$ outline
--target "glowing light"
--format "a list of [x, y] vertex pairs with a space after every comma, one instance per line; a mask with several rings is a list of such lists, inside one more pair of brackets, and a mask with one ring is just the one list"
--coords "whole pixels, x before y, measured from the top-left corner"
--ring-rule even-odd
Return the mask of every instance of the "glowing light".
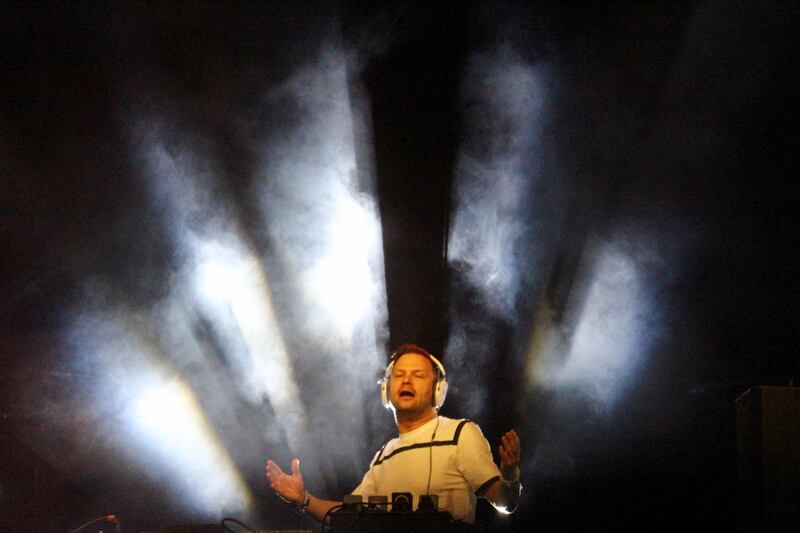
[[[303, 66], [282, 83], [267, 90], [260, 111], [276, 120], [253, 126], [246, 136], [260, 152], [261, 166], [252, 178], [251, 207], [261, 210], [263, 220], [242, 220], [240, 213], [214, 194], [224, 170], [194, 132], [175, 131], [174, 121], [156, 119], [139, 127], [153, 202], [163, 212], [164, 226], [183, 260], [172, 278], [174, 292], [168, 296], [190, 310], [187, 328], [200, 346], [199, 361], [188, 360], [191, 368], [223, 366], [238, 394], [258, 408], [267, 402], [277, 416], [247, 430], [274, 441], [282, 430], [294, 452], [302, 456], [309, 476], [325, 468], [333, 472], [337, 460], [361, 471], [359, 456], [366, 453], [362, 419], [352, 416], [347, 427], [324, 420], [308, 428], [305, 402], [316, 403], [319, 398], [301, 397], [293, 368], [312, 368], [333, 354], [345, 362], [358, 361], [358, 365], [338, 365], [338, 381], [347, 383], [347, 393], [326, 397], [324, 409], [354, 411], [364, 408], [363, 390], [374, 391], [373, 371], [380, 363], [387, 317], [377, 204], [368, 192], [374, 188], [368, 167], [369, 149], [359, 151], [361, 163], [356, 162], [357, 131], [366, 131], [350, 85], [347, 58], [332, 47], [322, 53], [318, 61]], [[326, 443], [335, 451], [322, 463], [302, 447], [311, 445], [310, 428], [324, 434]], [[304, 349], [289, 355], [284, 335], [292, 335], [292, 346]], [[175, 341], [170, 353], [186, 348], [186, 339]], [[217, 398], [214, 409], [221, 411], [227, 407]], [[255, 243], [268, 242], [268, 250], [257, 249]]]
[[[281, 414], [280, 421], [285, 431], [293, 438], [300, 438], [305, 415], [284, 343], [274, 312], [271, 294], [260, 259], [239, 236], [245, 233], [228, 206], [208, 193], [214, 189], [216, 178], [214, 162], [186, 147], [168, 147], [154, 133], [145, 140], [152, 175], [150, 182], [154, 199], [169, 209], [164, 213], [170, 220], [169, 228], [176, 245], [190, 260], [180, 273], [188, 296], [209, 321], [224, 353], [220, 354], [233, 368], [246, 398], [258, 406], [266, 397]], [[196, 229], [197, 213], [205, 213], [201, 232]], [[147, 131], [159, 131], [151, 127]]]
[[[354, 476], [363, 474], [363, 465], [358, 458], [369, 455], [365, 434], [365, 417], [340, 417], [341, 412], [362, 412], [374, 394], [374, 378], [382, 361], [388, 320], [378, 205], [370, 191], [374, 190], [366, 102], [360, 99], [358, 87], [352, 83], [348, 57], [333, 45], [324, 46], [318, 58], [299, 68], [265, 96], [265, 115], [276, 118], [269, 131], [280, 133], [256, 140], [262, 149], [256, 190], [266, 239], [270, 245], [269, 263], [282, 279], [281, 294], [293, 296], [281, 301], [282, 325], [302, 352], [293, 354], [293, 362], [301, 369], [324, 368], [327, 379], [343, 386], [327, 390], [325, 395], [305, 394], [303, 398], [317, 413], [313, 427], [289, 440], [294, 449], [322, 441], [329, 452], [322, 458], [315, 447], [304, 455], [305, 472], [321, 471], [332, 479], [349, 470]], [[319, 440], [309, 439], [309, 430], [317, 433]], [[276, 409], [283, 423], [285, 413]]]
[[197, 507], [206, 512], [219, 513], [225, 510], [249, 508], [251, 502], [236, 468], [223, 448], [219, 446], [191, 390], [180, 380], [174, 379], [141, 392], [138, 399], [131, 402], [130, 412], [139, 429], [139, 436], [144, 446], [152, 448], [169, 468], [180, 474], [180, 481], [187, 496], [194, 501]]
[[543, 107], [542, 96], [542, 75], [532, 66], [526, 64], [508, 48], [502, 47], [491, 53], [474, 55], [470, 60], [465, 89], [471, 112], [465, 120], [476, 137], [467, 139], [459, 155], [457, 172], [455, 212], [449, 238], [448, 259], [455, 269], [465, 272], [467, 280], [473, 285], [491, 311], [506, 315], [512, 314], [518, 288], [520, 270], [526, 268], [516, 245], [525, 232], [527, 209], [525, 199], [536, 172], [530, 161], [536, 131], [540, 126]]
[[[259, 262], [234, 238], [220, 236], [220, 240], [198, 243], [196, 250], [198, 262], [195, 274], [195, 284], [201, 305], [213, 319], [218, 333], [224, 339], [228, 355], [238, 372], [249, 398], [255, 403], [259, 403], [265, 395], [292, 424], [302, 424], [304, 418], [296, 384], [271, 303], [271, 296]], [[285, 428], [294, 432], [299, 431], [299, 427]]]
[[[521, 280], [535, 268], [535, 251], [526, 240], [531, 224], [530, 196], [539, 177], [536, 155], [545, 111], [546, 75], [538, 65], [529, 64], [509, 46], [501, 45], [482, 53], [473, 54], [469, 59], [463, 84], [465, 138], [459, 149], [454, 186], [453, 215], [449, 236], [447, 261], [456, 274], [454, 288], [460, 290], [463, 283], [481, 306], [480, 311], [473, 313], [463, 306], [451, 308], [451, 325], [446, 353], [449, 367], [465, 376], [481, 367], [480, 363], [494, 357], [492, 343], [486, 334], [486, 313], [511, 323], [515, 320]], [[461, 392], [466, 415], [480, 418], [493, 392], [479, 379], [470, 380], [470, 387]]]
[[70, 333], [80, 350], [80, 365], [103, 376], [103, 387], [93, 390], [88, 407], [105, 424], [112, 418], [124, 439], [112, 443], [141, 465], [145, 474], [156, 478], [163, 475], [176, 496], [189, 503], [196, 511], [212, 516], [225, 511], [242, 512], [251, 508], [252, 499], [236, 467], [206, 419], [190, 388], [179, 377], [165, 378], [176, 373], [164, 354], [153, 341], [149, 324], [158, 323], [154, 316], [136, 316], [121, 307], [117, 309], [104, 309], [103, 316], [86, 312], [77, 317]]
[[341, 190], [327, 226], [328, 244], [320, 259], [303, 275], [303, 287], [305, 296], [309, 302], [315, 302], [333, 323], [333, 330], [352, 331], [366, 315], [372, 311], [371, 304], [376, 300], [381, 287], [374, 272], [371, 271], [371, 255], [379, 245], [379, 228], [373, 213], [346, 192]]
[[528, 380], [529, 386], [537, 384], [549, 388], [577, 386], [591, 397], [607, 405], [613, 404], [647, 348], [640, 336], [643, 326], [639, 321], [646, 315], [645, 296], [638, 270], [633, 260], [618, 245], [608, 244], [601, 248], [593, 259], [593, 272], [582, 307], [576, 311], [576, 324], [555, 324], [550, 321], [549, 310], [545, 307], [540, 314], [529, 351]]
[[[318, 61], [298, 71], [269, 96], [274, 105], [302, 109], [302, 120], [290, 125], [295, 134], [267, 147], [264, 154], [265, 185], [262, 191], [262, 210], [271, 239], [287, 269], [294, 273], [302, 296], [304, 330], [318, 345], [337, 350], [342, 355], [369, 352], [376, 354], [382, 339], [375, 339], [375, 331], [385, 330], [387, 316], [380, 225], [376, 201], [366, 192], [374, 187], [369, 162], [357, 162], [356, 148], [360, 132], [367, 128], [360, 121], [363, 115], [358, 102], [351, 97], [354, 91], [348, 80], [348, 64], [345, 55], [332, 48], [322, 53]], [[361, 343], [357, 352], [352, 351], [354, 339]], [[360, 357], [359, 364], [374, 364]], [[361, 153], [369, 154], [370, 150], [361, 146]]]

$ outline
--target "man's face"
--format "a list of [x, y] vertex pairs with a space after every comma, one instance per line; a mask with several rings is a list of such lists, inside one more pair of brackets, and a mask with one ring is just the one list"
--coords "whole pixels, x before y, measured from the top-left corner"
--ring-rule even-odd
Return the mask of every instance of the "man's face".
[[423, 355], [415, 353], [406, 353], [399, 357], [393, 367], [390, 376], [390, 399], [397, 412], [406, 413], [424, 413], [430, 410], [433, 405], [432, 397], [435, 374], [430, 359]]

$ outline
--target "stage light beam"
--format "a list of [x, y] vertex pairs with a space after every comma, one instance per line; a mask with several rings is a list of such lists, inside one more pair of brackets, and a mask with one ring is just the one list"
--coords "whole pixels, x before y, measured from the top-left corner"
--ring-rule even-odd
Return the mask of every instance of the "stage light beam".
[[293, 435], [298, 435], [305, 421], [290, 361], [284, 345], [271, 302], [272, 298], [260, 264], [238, 239], [229, 235], [216, 235], [217, 239], [195, 243], [194, 250], [197, 256], [194, 285], [195, 293], [206, 313], [214, 319], [214, 327], [225, 340], [226, 354], [234, 364], [248, 398], [254, 403], [260, 403], [264, 397], [269, 398], [275, 409], [285, 416], [282, 421], [287, 424], [286, 430]]
[[[197, 515], [212, 517], [224, 512], [249, 512], [252, 507], [252, 498], [237, 468], [206, 418], [191, 389], [179, 375], [157, 343], [151, 326], [157, 323], [156, 314], [136, 313], [120, 304], [110, 309], [106, 300], [102, 312], [87, 310], [76, 316], [69, 333], [79, 353], [75, 363], [78, 371], [87, 375], [97, 375], [94, 388], [85, 392], [85, 407], [99, 424], [106, 426], [111, 419], [118, 430], [108, 433], [109, 443], [141, 469], [142, 475], [164, 481], [178, 500], [188, 503]], [[102, 292], [102, 287], [95, 286], [92, 293]]]
[[381, 289], [380, 278], [371, 269], [372, 262], [371, 257], [380, 246], [379, 224], [369, 207], [348, 191], [339, 189], [336, 202], [325, 227], [327, 246], [317, 261], [303, 276], [303, 291], [309, 302], [316, 301], [321, 310], [332, 322], [333, 330], [352, 332], [372, 310], [370, 306], [378, 297]]
[[[273, 300], [261, 257], [245, 237], [247, 231], [231, 205], [209, 192], [217, 188], [220, 177], [219, 165], [210, 154], [202, 154], [203, 145], [190, 143], [192, 136], [187, 133], [187, 139], [180, 139], [180, 132], [166, 132], [167, 119], [153, 118], [154, 126], [140, 129], [148, 132], [142, 140], [145, 158], [149, 166], [148, 176], [153, 200], [163, 206], [166, 225], [176, 248], [188, 259], [176, 278], [183, 297], [207, 319], [222, 351], [218, 356], [229, 363], [245, 397], [254, 405], [259, 405], [266, 397], [281, 416], [277, 421], [265, 421], [263, 431], [270, 432], [269, 425], [275, 422], [294, 440], [302, 437], [306, 416], [299, 394], [291, 363], [274, 310]], [[198, 221], [198, 213], [203, 213], [203, 219]]]
[[[261, 208], [269, 236], [286, 268], [294, 274], [305, 310], [303, 329], [315, 343], [326, 349], [334, 349], [341, 355], [373, 353], [377, 362], [380, 339], [370, 332], [385, 330], [387, 318], [380, 223], [376, 201], [370, 191], [375, 190], [370, 161], [357, 161], [357, 145], [363, 160], [370, 160], [371, 148], [365, 145], [369, 137], [357, 133], [369, 130], [366, 124], [367, 106], [349, 75], [348, 56], [333, 44], [321, 51], [319, 58], [297, 71], [269, 94], [269, 103], [279, 109], [295, 109], [298, 113], [286, 127], [294, 135], [269, 139], [263, 150], [263, 185], [261, 189]], [[360, 360], [360, 365], [373, 362]]]
[[142, 389], [129, 406], [129, 415], [138, 430], [138, 437], [143, 447], [150, 448], [159, 459], [161, 467], [176, 474], [172, 477], [173, 483], [181, 488], [181, 492], [192, 501], [199, 510], [212, 516], [228, 511], [243, 511], [251, 506], [251, 499], [242, 479], [228, 454], [220, 445], [190, 388], [180, 378], [173, 378]]
[[590, 277], [583, 300], [569, 303], [561, 323], [555, 323], [545, 304], [540, 312], [529, 348], [526, 374], [528, 387], [540, 386], [548, 389], [580, 391], [603, 408], [613, 406], [649, 349], [644, 321], [649, 313], [648, 297], [642, 283], [642, 275], [634, 259], [620, 242], [606, 242], [590, 247], [585, 262], [590, 265]]

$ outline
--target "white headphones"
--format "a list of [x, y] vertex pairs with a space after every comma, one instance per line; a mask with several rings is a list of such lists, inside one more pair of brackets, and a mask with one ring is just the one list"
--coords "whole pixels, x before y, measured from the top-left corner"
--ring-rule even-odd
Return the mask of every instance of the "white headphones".
[[[381, 389], [381, 401], [384, 407], [391, 410], [393, 406], [389, 397], [388, 386], [389, 379], [394, 365], [399, 358], [407, 353], [416, 353], [428, 357], [432, 362], [438, 371], [439, 377], [433, 392], [434, 407], [438, 411], [444, 403], [448, 389], [448, 385], [445, 368], [439, 360], [425, 350], [415, 345], [403, 345], [393, 354], [385, 371], [384, 376], [379, 382]], [[401, 349], [405, 350], [398, 354]]]

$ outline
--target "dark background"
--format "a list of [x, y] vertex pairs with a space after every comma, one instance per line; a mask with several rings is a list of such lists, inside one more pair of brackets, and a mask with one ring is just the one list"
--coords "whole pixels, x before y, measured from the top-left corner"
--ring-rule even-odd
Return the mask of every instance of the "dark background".
[[[375, 197], [381, 217], [388, 314], [387, 349], [412, 339], [439, 354], [457, 382], [443, 414], [475, 417], [493, 445], [508, 426], [517, 426], [523, 438], [525, 499], [517, 514], [499, 519], [483, 503], [478, 512], [483, 523], [519, 529], [615, 529], [630, 525], [669, 529], [710, 522], [715, 530], [735, 529], [737, 505], [735, 399], [755, 384], [793, 386], [799, 380], [797, 308], [796, 209], [799, 138], [793, 132], [797, 114], [798, 8], [796, 3], [685, 2], [605, 6], [577, 3], [436, 3], [435, 7], [347, 2], [283, 6], [277, 3], [90, 3], [1, 8], [2, 81], [0, 251], [1, 390], [0, 528], [11, 531], [65, 531], [94, 516], [117, 511], [125, 531], [200, 520], [171, 499], [158, 482], [86, 467], [81, 461], [53, 461], [53, 448], [69, 455], [91, 435], [113, 430], [75, 412], [64, 413], [57, 428], [41, 406], [66, 405], [97, 378], [66, 371], [72, 353], [61, 336], [87, 278], [101, 276], [136, 309], [165, 292], [169, 267], [179, 261], [155, 219], [159, 215], [136, 176], [138, 163], [126, 143], [126, 118], [149, 109], [140, 92], [161, 94], [159, 106], [173, 108], [181, 131], [199, 130], [225, 166], [221, 196], [247, 221], [252, 220], [246, 190], [257, 179], [253, 155], [232, 119], [257, 108], [261, 93], [316, 57], [327, 37], [356, 49], [352, 77], [369, 102]], [[520, 290], [508, 298], [513, 314], [499, 313], [480, 298], [460, 264], [447, 261], [450, 230], [457, 208], [457, 167], [462, 148], [480, 154], [503, 126], [477, 124], [464, 81], [471, 57], [503, 46], [548, 73], [546, 122], [533, 149], [541, 152], [536, 193], [525, 197], [519, 216], [526, 225], [523, 246], [538, 247], [539, 270], [520, 259]], [[544, 301], [559, 314], [581, 285], [579, 269], [589, 238], [639, 226], [647, 228], [655, 252], [642, 261], [655, 306], [646, 320], [653, 332], [645, 363], [625, 387], [623, 398], [611, 407], [597, 405], [578, 392], [524, 386], [525, 345]], [[260, 464], [240, 465], [260, 506], [254, 521], [261, 527], [312, 527], [267, 491]], [[369, 450], [392, 432], [387, 414], [369, 427]], [[455, 333], [481, 347], [479, 357], [455, 359]], [[317, 490], [332, 498], [354, 486], [352, 476], [346, 475]], [[290, 130], [294, 119], [290, 109], [282, 116], [256, 115]], [[255, 245], [273, 253], [249, 225]], [[489, 392], [470, 397], [472, 386]]]

